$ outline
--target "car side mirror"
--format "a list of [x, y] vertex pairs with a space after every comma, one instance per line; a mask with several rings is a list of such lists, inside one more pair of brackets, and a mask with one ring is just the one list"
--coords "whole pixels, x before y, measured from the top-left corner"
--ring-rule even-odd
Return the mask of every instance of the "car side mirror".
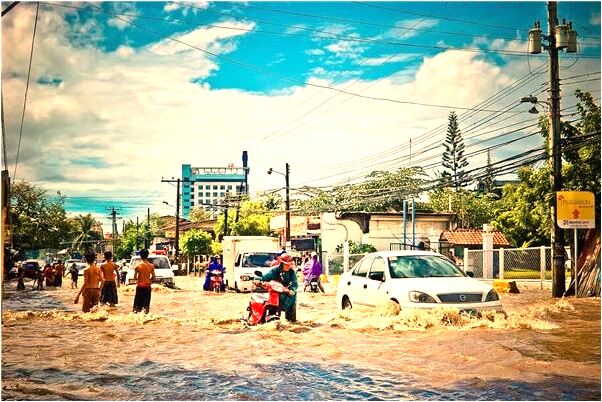
[[470, 271], [466, 271], [466, 273], [469, 277], [473, 278], [474, 276], [474, 272]]
[[263, 273], [261, 271], [257, 270], [253, 272], [255, 273], [254, 274], [260, 278], [262, 277]]
[[380, 282], [384, 281], [384, 272], [371, 272], [368, 276], [370, 280], [382, 281]]

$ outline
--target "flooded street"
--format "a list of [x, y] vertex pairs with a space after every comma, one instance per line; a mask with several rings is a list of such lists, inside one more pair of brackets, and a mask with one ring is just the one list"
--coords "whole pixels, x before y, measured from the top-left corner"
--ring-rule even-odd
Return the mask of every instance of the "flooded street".
[[299, 293], [297, 312], [299, 323], [272, 323], [257, 327], [244, 327], [239, 320], [245, 313], [250, 294], [215, 294], [202, 292], [200, 278], [176, 277], [177, 290], [156, 286], [153, 290], [150, 315], [130, 314], [135, 288], [131, 286], [119, 289], [120, 304], [114, 308], [103, 307], [95, 313], [80, 313], [81, 305], [72, 304], [77, 291], [67, 288], [17, 292], [14, 281], [4, 287], [2, 305], [2, 399], [181, 400], [260, 400], [401, 399], [436, 400], [446, 399], [525, 400], [600, 400], [600, 299], [550, 299], [548, 290], [521, 287], [521, 294], [501, 295], [506, 314], [492, 314], [479, 318], [461, 315], [452, 310], [398, 312], [390, 305], [373, 310], [356, 308], [342, 313], [335, 308], [335, 286], [326, 283], [327, 295]]

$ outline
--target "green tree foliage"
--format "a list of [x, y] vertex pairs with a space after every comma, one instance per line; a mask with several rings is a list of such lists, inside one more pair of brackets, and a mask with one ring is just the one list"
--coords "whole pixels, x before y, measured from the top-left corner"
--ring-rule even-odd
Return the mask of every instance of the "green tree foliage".
[[[351, 240], [349, 242], [349, 253], [352, 254], [361, 254], [375, 252], [378, 250], [372, 245], [370, 244], [358, 244]], [[343, 248], [344, 248], [343, 244], [340, 244], [336, 246], [336, 252], [340, 254], [343, 253]]]
[[453, 187], [457, 190], [461, 188], [465, 183], [465, 173], [464, 168], [469, 164], [464, 155], [464, 150], [465, 146], [462, 137], [461, 132], [458, 125], [456, 112], [450, 112], [446, 138], [444, 144], [445, 150], [442, 156], [443, 161], [442, 164], [447, 170], [448, 175], [444, 176], [448, 179], [451, 175], [451, 180]]
[[375, 171], [368, 175], [363, 183], [337, 186], [330, 190], [323, 190], [316, 188], [305, 187], [300, 190], [305, 193], [308, 198], [303, 200], [296, 200], [293, 204], [294, 209], [306, 214], [317, 214], [328, 211], [368, 211], [372, 212], [391, 211], [401, 211], [403, 200], [417, 195], [422, 191], [422, 187], [427, 183], [427, 178], [422, 168], [415, 167], [401, 168], [393, 172]]
[[72, 242], [72, 249], [82, 252], [89, 250], [97, 251], [92, 245], [91, 241], [101, 240], [101, 234], [93, 229], [97, 222], [94, 217], [89, 213], [84, 215], [80, 214], [73, 219], [73, 229], [72, 233], [73, 237]]
[[210, 253], [213, 255], [221, 255], [223, 252], [222, 244], [221, 243], [216, 241], [212, 241], [210, 247]]
[[69, 240], [70, 226], [68, 222], [64, 208], [64, 197], [50, 198], [42, 187], [23, 181], [16, 181], [11, 187], [10, 198], [9, 221], [11, 225], [10, 229], [14, 248], [20, 251], [35, 249], [52, 248], [56, 249], [65, 247], [63, 243]]
[[502, 196], [498, 203], [495, 212], [495, 217], [491, 222], [494, 228], [504, 233], [512, 245], [522, 247], [535, 246], [549, 244], [550, 238], [550, 223], [551, 216], [550, 211], [551, 199], [550, 171], [548, 167], [537, 168], [525, 167], [519, 170], [518, 175], [520, 184], [508, 184], [504, 186]]
[[[503, 232], [514, 244], [523, 246], [530, 245], [536, 246], [549, 244], [551, 223], [550, 209], [552, 205], [551, 172], [547, 164], [538, 168], [530, 167], [519, 170], [518, 176], [520, 181], [519, 185], [506, 185], [503, 190], [503, 196], [496, 211], [496, 218], [493, 223], [495, 227]], [[563, 188], [569, 190], [593, 191], [596, 199], [600, 200], [600, 107], [595, 104], [591, 94], [577, 90], [575, 94], [578, 100], [577, 110], [581, 118], [575, 125], [565, 122], [561, 124], [563, 167]], [[541, 117], [540, 122], [541, 135], [547, 140], [549, 127], [547, 118]], [[596, 222], [600, 222], [600, 204], [596, 204]]]
[[482, 194], [475, 192], [463, 190], [455, 191], [448, 188], [438, 188], [429, 193], [429, 203], [424, 205], [425, 208], [434, 212], [445, 212], [449, 210], [449, 201], [451, 196], [451, 210], [456, 213], [457, 225], [461, 228], [469, 228], [482, 229], [483, 224], [488, 223], [493, 219], [496, 202], [494, 194]]
[[189, 220], [192, 222], [202, 222], [213, 219], [213, 214], [212, 212], [200, 207], [193, 207], [190, 212], [189, 216]]
[[190, 256], [197, 255], [209, 254], [211, 250], [212, 239], [210, 234], [204, 231], [196, 229], [193, 229], [186, 232], [181, 236], [180, 241], [180, 251], [182, 254]]
[[491, 163], [491, 154], [489, 149], [488, 148], [487, 155], [487, 159], [485, 171], [485, 176], [481, 181], [484, 188], [484, 192], [487, 193], [491, 192], [493, 188], [494, 178], [495, 178], [493, 170]]
[[[272, 214], [266, 205], [272, 205], [272, 200], [266, 203], [266, 199], [262, 198], [252, 201], [248, 200], [241, 202], [238, 222], [236, 222], [236, 209], [230, 207], [228, 217], [228, 227], [229, 235], [262, 236], [271, 235], [270, 226], [270, 218]], [[217, 236], [224, 234], [225, 213], [218, 216], [214, 230]]]

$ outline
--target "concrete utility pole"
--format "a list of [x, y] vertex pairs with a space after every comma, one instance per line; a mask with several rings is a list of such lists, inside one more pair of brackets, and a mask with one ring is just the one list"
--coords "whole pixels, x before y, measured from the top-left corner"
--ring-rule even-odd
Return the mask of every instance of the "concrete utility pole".
[[289, 196], [290, 186], [289, 180], [290, 172], [290, 167], [289, 163], [286, 163], [285, 168], [285, 175], [286, 195], [286, 199], [285, 203], [286, 209], [286, 232], [285, 245], [291, 241], [291, 234], [290, 211], [290, 200]]
[[171, 183], [176, 182], [176, 208], [175, 237], [175, 263], [179, 265], [179, 248], [180, 226], [180, 216], [181, 190], [180, 192], [181, 184], [181, 179], [179, 178], [175, 180], [167, 180], [163, 179], [160, 181]]
[[145, 235], [145, 249], [148, 249], [150, 246], [151, 239], [150, 238], [151, 234], [150, 215], [150, 208], [147, 208], [147, 229]]
[[111, 240], [112, 248], [111, 252], [115, 253], [115, 242], [117, 234], [117, 224], [116, 222], [119, 211], [113, 207], [109, 207], [104, 209], [110, 212], [110, 216], [109, 217], [112, 221], [112, 235]]
[[[560, 110], [559, 52], [563, 49], [568, 53], [577, 53], [577, 32], [572, 29], [572, 22], [567, 23], [563, 20], [562, 26], [558, 24], [557, 7], [557, 2], [551, 1], [547, 4], [548, 14], [548, 35], [543, 37], [539, 21], [535, 21], [535, 26], [529, 32], [529, 54], [541, 54], [542, 39], [548, 40], [548, 46], [543, 46], [549, 53], [549, 101], [538, 101], [535, 96], [522, 97], [521, 102], [527, 102], [535, 104], [540, 103], [547, 104], [549, 111], [548, 153], [550, 166], [552, 171], [552, 179], [553, 205], [551, 209], [551, 219], [552, 223], [551, 234], [553, 263], [552, 268], [552, 297], [562, 297], [566, 290], [564, 238], [564, 232], [557, 224], [557, 207], [556, 194], [563, 189], [562, 176], [562, 162]], [[537, 109], [533, 107], [530, 112], [537, 113]]]
[[557, 223], [557, 218], [556, 192], [562, 191], [562, 174], [561, 176], [562, 163], [560, 131], [560, 92], [558, 51], [555, 34], [558, 25], [557, 8], [557, 2], [550, 1], [548, 5], [549, 63], [549, 81], [550, 105], [549, 124], [550, 128], [549, 135], [551, 142], [553, 177], [553, 183], [552, 190], [554, 194], [553, 200], [552, 217], [553, 230], [552, 231], [553, 275], [552, 292], [554, 297], [562, 297], [566, 290], [565, 275], [564, 233]]

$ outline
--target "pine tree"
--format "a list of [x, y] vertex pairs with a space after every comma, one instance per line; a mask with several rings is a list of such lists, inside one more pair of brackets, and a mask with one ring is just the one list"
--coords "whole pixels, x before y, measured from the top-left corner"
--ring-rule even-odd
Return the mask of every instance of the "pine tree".
[[451, 183], [456, 190], [460, 189], [466, 180], [464, 168], [469, 164], [464, 155], [464, 145], [460, 130], [459, 130], [456, 113], [453, 110], [450, 114], [446, 138], [444, 144], [445, 150], [442, 157], [443, 161], [443, 166], [451, 176]]
[[493, 169], [491, 165], [491, 158], [490, 151], [488, 148], [487, 155], [487, 162], [485, 170], [485, 176], [482, 180], [482, 182], [484, 189], [484, 193], [488, 193], [492, 191], [494, 182], [494, 174]]

